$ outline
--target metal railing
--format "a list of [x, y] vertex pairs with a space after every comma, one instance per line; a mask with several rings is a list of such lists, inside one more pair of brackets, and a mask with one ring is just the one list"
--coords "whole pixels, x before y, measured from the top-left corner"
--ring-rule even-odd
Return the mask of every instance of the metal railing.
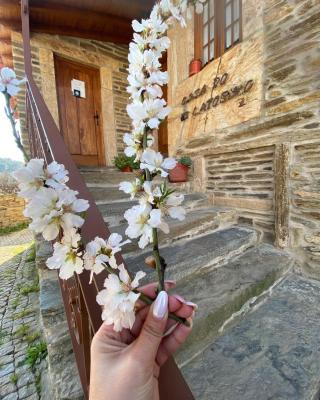
[[[87, 199], [90, 204], [85, 223], [82, 229], [82, 237], [85, 244], [98, 236], [106, 238], [110, 233], [68, 150], [50, 112], [47, 107], [41, 94], [33, 79], [30, 42], [29, 13], [29, 7], [28, 0], [21, 0], [21, 14], [25, 69], [27, 81], [26, 86], [26, 108], [28, 133], [32, 157], [44, 158], [47, 164], [54, 160], [65, 165], [70, 177], [69, 184], [72, 189], [78, 191], [80, 198]], [[101, 325], [101, 309], [96, 300], [96, 293], [102, 289], [107, 273], [102, 273], [94, 277], [93, 283], [89, 284], [89, 271], [85, 271], [66, 281], [59, 280], [69, 329], [84, 395], [88, 399], [90, 379], [90, 346], [92, 337]], [[172, 358], [161, 368], [160, 379], [160, 399], [165, 400], [192, 400], [193, 396], [182, 375]], [[122, 256], [118, 254], [118, 261], [122, 263]]]

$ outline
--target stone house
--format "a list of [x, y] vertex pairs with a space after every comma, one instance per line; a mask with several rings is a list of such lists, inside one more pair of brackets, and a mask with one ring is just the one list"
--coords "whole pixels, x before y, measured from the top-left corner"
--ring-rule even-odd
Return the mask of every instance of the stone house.
[[[168, 71], [171, 78], [168, 91], [169, 103], [173, 110], [169, 117], [168, 132], [170, 154], [190, 155], [194, 160], [194, 175], [197, 187], [209, 194], [214, 205], [222, 205], [236, 209], [240, 216], [240, 220], [261, 229], [269, 240], [273, 241], [278, 247], [291, 249], [310, 276], [319, 277], [320, 252], [320, 230], [319, 197], [320, 189], [319, 72], [319, 18], [320, 6], [318, 1], [234, 0], [224, 2], [224, 8], [216, 1], [209, 1], [203, 16], [194, 18], [185, 30], [176, 26], [170, 33], [172, 45], [168, 53]], [[199, 58], [202, 62], [202, 70], [190, 77], [189, 71], [190, 61]]]
[[[229, 399], [237, 397], [247, 400], [275, 398], [305, 400], [318, 393], [320, 370], [318, 353], [311, 348], [316, 346], [317, 307], [307, 308], [319, 300], [319, 283], [308, 278], [320, 278], [320, 139], [319, 88], [320, 68], [320, 5], [318, 0], [207, 0], [202, 16], [193, 14], [185, 29], [175, 25], [168, 33], [172, 43], [165, 60], [170, 78], [165, 95], [172, 110], [166, 125], [159, 131], [157, 146], [162, 152], [179, 157], [187, 155], [194, 161], [189, 183], [175, 187], [187, 191], [186, 204], [190, 215], [184, 224], [172, 224], [169, 239], [161, 238], [168, 265], [174, 265], [172, 277], [178, 280], [179, 292], [200, 304], [200, 309], [190, 341], [175, 358], [196, 399]], [[123, 213], [130, 202], [119, 194], [117, 186], [122, 176], [111, 168], [113, 158], [123, 151], [122, 135], [130, 129], [130, 121], [126, 113], [128, 98], [126, 90], [128, 44], [132, 36], [131, 19], [147, 17], [154, 0], [125, 1], [29, 0], [33, 77], [74, 161], [78, 166], [109, 229], [124, 233]], [[72, 346], [61, 332], [67, 332], [56, 276], [43, 269], [46, 245], [40, 244], [38, 263], [40, 267], [42, 318], [50, 343], [49, 364], [54, 395], [47, 394], [48, 398], [81, 398], [77, 376], [66, 390], [61, 383], [66, 371], [72, 376], [74, 358], [62, 360], [61, 349]], [[24, 75], [24, 58], [18, 1], [6, 1], [0, 8], [2, 19], [0, 25], [2, 62], [13, 66], [19, 75]], [[132, 269], [144, 264], [145, 253], [139, 254], [134, 242], [125, 252], [125, 260]], [[28, 146], [27, 118], [24, 102], [25, 93], [19, 95], [20, 116], [24, 143]], [[295, 370], [301, 356], [306, 364], [298, 379]], [[250, 380], [252, 364], [259, 373]], [[300, 329], [292, 334], [290, 328], [296, 323]], [[250, 314], [256, 303], [261, 308]], [[179, 395], [174, 400], [192, 399]], [[314, 327], [304, 332], [304, 324]], [[174, 374], [166, 373], [169, 383]], [[307, 319], [302, 323], [299, 318], [305, 314]], [[273, 380], [273, 393], [268, 392]]]

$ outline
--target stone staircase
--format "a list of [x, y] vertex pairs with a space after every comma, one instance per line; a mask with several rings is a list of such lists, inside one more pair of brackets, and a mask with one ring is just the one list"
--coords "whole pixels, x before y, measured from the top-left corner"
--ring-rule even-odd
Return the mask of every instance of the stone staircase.
[[[169, 220], [170, 235], [160, 235], [161, 251], [168, 265], [166, 277], [177, 281], [177, 292], [199, 306], [191, 336], [175, 357], [197, 400], [231, 400], [237, 398], [248, 400], [286, 399], [319, 400], [320, 376], [320, 307], [320, 283], [304, 279], [294, 273], [294, 261], [289, 254], [263, 242], [262, 233], [250, 227], [238, 225], [237, 213], [233, 210], [212, 206], [205, 195], [200, 193], [186, 193], [185, 205], [188, 210], [187, 219], [182, 222]], [[111, 231], [124, 234], [126, 226], [123, 216], [125, 210], [135, 203], [117, 189], [120, 181], [133, 179], [133, 174], [124, 174], [112, 168], [84, 168], [81, 172], [96, 201], [103, 216]], [[144, 261], [150, 250], [138, 251], [137, 243], [133, 242], [123, 249], [124, 258], [130, 271], [143, 270], [147, 273], [147, 281], [155, 280], [155, 272], [146, 266]], [[190, 189], [190, 185], [177, 185], [177, 190]]]

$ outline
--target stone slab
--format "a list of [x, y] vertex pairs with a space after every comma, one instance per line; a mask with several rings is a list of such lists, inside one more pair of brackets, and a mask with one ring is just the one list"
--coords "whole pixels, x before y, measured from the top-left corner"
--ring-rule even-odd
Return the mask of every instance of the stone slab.
[[112, 185], [119, 184], [119, 182], [129, 180], [129, 181], [134, 179], [134, 173], [123, 173], [119, 170], [107, 169], [100, 169], [96, 170], [81, 170], [81, 174], [83, 178], [87, 184], [110, 184]]
[[219, 334], [219, 330], [232, 315], [237, 312], [249, 301], [264, 292], [276, 281], [292, 267], [292, 259], [286, 253], [266, 244], [262, 244], [258, 246], [248, 250], [237, 258], [224, 265], [209, 272], [191, 275], [179, 282], [175, 291], [187, 299], [196, 303], [199, 307], [194, 320], [194, 328], [187, 341], [176, 356], [176, 360], [180, 366], [189, 362], [192, 369], [192, 357], [211, 343]]
[[[188, 212], [184, 221], [180, 221], [169, 218], [167, 219], [170, 229], [170, 233], [166, 235], [159, 231], [159, 240], [160, 244], [167, 244], [177, 240], [195, 236], [198, 235], [212, 232], [220, 228], [231, 226], [237, 222], [236, 213], [232, 210], [210, 207], [212, 208], [208, 208], [190, 211]], [[139, 250], [138, 245], [138, 240], [132, 240], [130, 244], [125, 245], [122, 250], [122, 254], [130, 253]], [[125, 238], [125, 231], [128, 225], [125, 223], [114, 227], [112, 227], [112, 231], [120, 234]]]
[[[166, 272], [166, 278], [179, 280], [197, 271], [208, 269], [219, 263], [220, 263], [252, 246], [257, 242], [258, 238], [257, 232], [253, 229], [238, 227], [233, 227], [202, 236], [187, 240], [181, 240], [171, 245], [168, 245], [161, 248], [161, 254], [164, 258], [168, 266]], [[155, 272], [144, 264], [145, 256], [150, 255], [150, 250], [137, 256], [126, 256], [125, 260], [130, 271], [144, 270], [147, 274], [146, 280], [151, 281], [156, 280]]]
[[118, 186], [114, 187], [90, 187], [90, 191], [93, 197], [97, 204], [102, 203], [109, 202], [124, 201], [128, 201], [129, 197], [129, 195], [119, 190]]
[[[104, 220], [111, 226], [118, 225], [121, 223], [125, 222], [124, 215], [125, 211], [133, 206], [139, 202], [133, 201], [124, 201], [122, 202], [114, 202], [102, 204], [100, 203], [98, 207], [103, 216]], [[201, 207], [205, 207], [207, 204], [207, 200], [206, 196], [202, 194], [195, 193], [193, 194], [189, 194], [185, 196], [184, 206], [188, 209], [193, 209]]]
[[320, 282], [309, 280], [295, 275], [291, 275], [275, 288], [270, 298], [248, 316], [238, 325], [229, 330], [226, 334], [219, 338], [188, 365], [183, 370], [184, 375], [192, 389], [196, 399], [207, 400], [229, 400], [233, 399], [256, 400], [313, 400], [318, 399], [320, 386]]
[[39, 273], [40, 277], [40, 293], [39, 297], [40, 301], [40, 310], [44, 326], [45, 329], [47, 325], [49, 326], [58, 322], [65, 319], [64, 309], [58, 277], [57, 271], [53, 270], [45, 270], [41, 271], [40, 269]]

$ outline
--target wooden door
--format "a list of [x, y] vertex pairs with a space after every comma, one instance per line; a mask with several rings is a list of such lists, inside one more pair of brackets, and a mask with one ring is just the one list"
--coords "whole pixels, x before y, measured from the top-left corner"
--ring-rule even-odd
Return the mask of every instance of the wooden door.
[[[55, 56], [55, 62], [56, 82], [58, 101], [60, 129], [70, 153], [77, 165], [84, 166], [92, 166], [105, 165], [104, 150], [104, 146], [102, 134], [101, 101], [100, 96], [101, 91], [99, 70]], [[74, 79], [84, 82], [85, 92], [85, 97], [77, 97], [73, 92], [71, 88], [71, 81]]]

